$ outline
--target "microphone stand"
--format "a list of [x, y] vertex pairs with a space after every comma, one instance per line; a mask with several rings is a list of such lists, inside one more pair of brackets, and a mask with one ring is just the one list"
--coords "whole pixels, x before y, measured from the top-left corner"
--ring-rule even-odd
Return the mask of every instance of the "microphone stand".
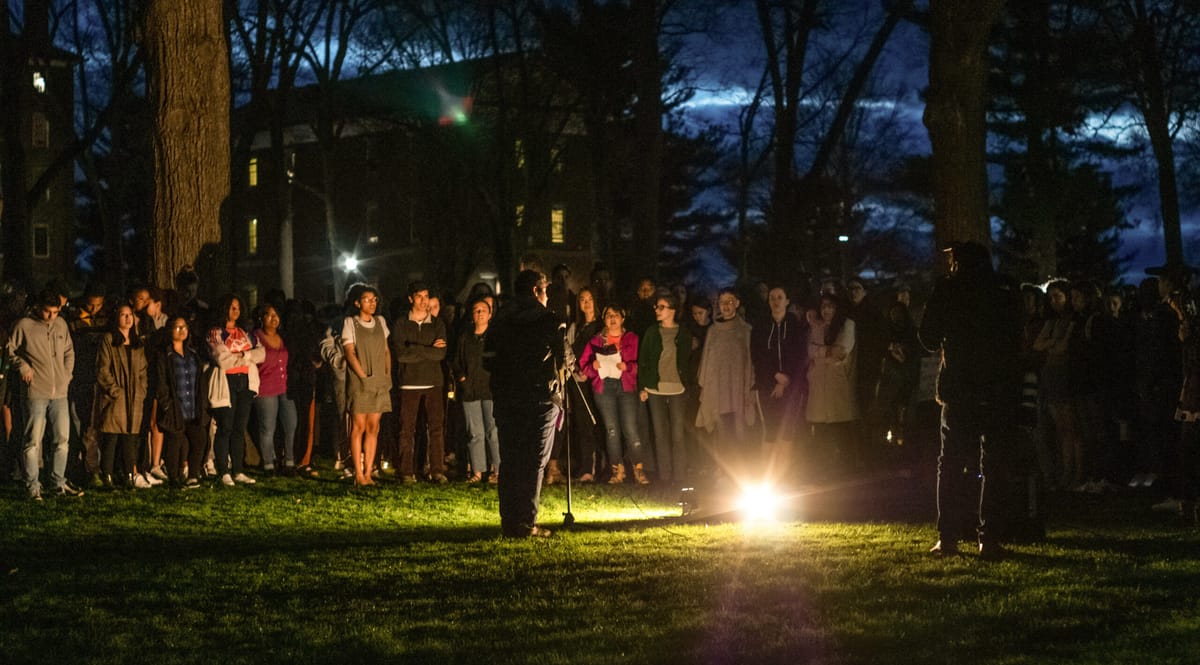
[[567, 330], [565, 324], [561, 329], [564, 354], [564, 363], [558, 368], [559, 382], [558, 391], [563, 410], [562, 424], [565, 430], [564, 437], [564, 442], [566, 462], [566, 510], [563, 523], [564, 527], [571, 527], [576, 522], [572, 510], [572, 479], [573, 473], [571, 463], [572, 454], [571, 447], [571, 425], [570, 420], [571, 408], [569, 403], [566, 382], [573, 380], [565, 359], [569, 357], [567, 353], [570, 349], [567, 343]]

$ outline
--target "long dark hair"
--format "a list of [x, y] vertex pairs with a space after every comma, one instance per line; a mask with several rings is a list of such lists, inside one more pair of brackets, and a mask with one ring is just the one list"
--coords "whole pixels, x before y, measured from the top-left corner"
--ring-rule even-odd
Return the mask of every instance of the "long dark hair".
[[113, 346], [124, 346], [126, 339], [119, 329], [119, 313], [122, 308], [126, 308], [130, 310], [133, 323], [128, 335], [128, 343], [131, 348], [138, 348], [142, 346], [142, 338], [139, 329], [139, 321], [140, 317], [134, 311], [132, 306], [127, 303], [120, 303], [113, 308], [110, 319], [110, 332], [111, 342]]
[[[226, 293], [220, 297], [217, 304], [216, 313], [220, 318], [216, 327], [224, 328], [228, 322], [229, 310], [235, 300], [239, 305], [239, 313], [241, 317], [246, 315], [244, 302], [237, 294], [231, 293]], [[240, 317], [237, 323], [240, 328], [241, 322]], [[217, 317], [213, 317], [214, 321]]]
[[818, 304], [818, 317], [821, 317], [820, 308], [825, 302], [831, 303], [835, 309], [835, 314], [825, 331], [825, 337], [824, 342], [827, 346], [835, 344], [838, 337], [844, 326], [847, 319], [846, 308], [845, 304], [841, 297], [834, 293], [826, 293], [821, 295]]

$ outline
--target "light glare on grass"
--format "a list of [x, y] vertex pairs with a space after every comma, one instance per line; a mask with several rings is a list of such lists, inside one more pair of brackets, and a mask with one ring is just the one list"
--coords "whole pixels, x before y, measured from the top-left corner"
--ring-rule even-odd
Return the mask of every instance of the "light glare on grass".
[[778, 520], [782, 503], [782, 499], [768, 482], [745, 486], [736, 504], [744, 522], [771, 523]]

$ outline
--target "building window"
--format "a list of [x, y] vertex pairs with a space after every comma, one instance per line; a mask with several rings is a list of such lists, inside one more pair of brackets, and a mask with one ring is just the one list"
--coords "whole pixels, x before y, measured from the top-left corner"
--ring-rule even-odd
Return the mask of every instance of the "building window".
[[258, 161], [256, 157], [252, 157], [249, 161], [248, 168], [248, 183], [249, 187], [256, 187], [258, 184]]
[[37, 93], [44, 93], [46, 89], [46, 79], [40, 71], [35, 71], [32, 75], [32, 84]]
[[35, 112], [32, 115], [31, 127], [32, 125], [32, 146], [35, 148], [48, 148], [50, 143], [49, 138], [49, 123], [45, 113]]
[[552, 244], [565, 244], [565, 209], [561, 206], [554, 206], [551, 211], [551, 225], [550, 239]]
[[514, 154], [515, 164], [517, 169], [523, 169], [526, 164], [523, 142], [519, 139], [514, 141]]
[[515, 208], [514, 213], [515, 225], [520, 228], [524, 223], [525, 209], [524, 205], [517, 205]]
[[559, 148], [555, 147], [551, 149], [550, 157], [552, 168], [555, 173], [562, 173], [564, 168], [562, 151]]
[[258, 221], [255, 217], [248, 221], [247, 228], [247, 254], [250, 256], [255, 256], [258, 251]]
[[50, 254], [49, 225], [33, 225], [33, 256], [36, 258], [48, 258]]

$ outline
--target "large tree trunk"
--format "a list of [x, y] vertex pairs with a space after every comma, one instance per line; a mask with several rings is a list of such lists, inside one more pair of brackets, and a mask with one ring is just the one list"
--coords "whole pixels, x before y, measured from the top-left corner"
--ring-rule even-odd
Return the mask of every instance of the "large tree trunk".
[[990, 247], [991, 239], [988, 209], [988, 185], [986, 167], [986, 134], [985, 119], [987, 56], [987, 45], [990, 32], [1004, 5], [1003, 0], [978, 0], [968, 3], [952, 0], [930, 0], [930, 28], [929, 89], [924, 118], [932, 148], [931, 162], [935, 205], [935, 238], [940, 247], [954, 241], [975, 241]]
[[660, 245], [660, 190], [664, 144], [663, 130], [662, 73], [658, 40], [658, 0], [634, 0], [632, 8], [634, 23], [634, 69], [637, 94], [636, 111], [636, 141], [641, 157], [640, 175], [635, 181], [632, 203], [636, 264], [644, 267], [643, 271], [656, 278]]
[[9, 10], [6, 4], [0, 11], [3, 24], [0, 34], [0, 96], [5, 110], [0, 116], [0, 134], [2, 150], [0, 156], [3, 198], [0, 216], [0, 230], [2, 234], [3, 274], [5, 281], [12, 283], [25, 283], [32, 273], [32, 262], [29, 229], [29, 212], [25, 195], [28, 179], [24, 146], [28, 132], [25, 121], [29, 86], [25, 76], [28, 54], [25, 49], [25, 42], [14, 39], [9, 29]]
[[[172, 284], [174, 275], [184, 264], [205, 265], [199, 258], [204, 245], [221, 243], [222, 212], [230, 192], [230, 135], [229, 112], [230, 83], [221, 0], [150, 0], [147, 5], [144, 35], [148, 85], [155, 116], [154, 136], [155, 192], [151, 234], [153, 282], [164, 285]], [[205, 282], [215, 281], [216, 275], [200, 275]]]

